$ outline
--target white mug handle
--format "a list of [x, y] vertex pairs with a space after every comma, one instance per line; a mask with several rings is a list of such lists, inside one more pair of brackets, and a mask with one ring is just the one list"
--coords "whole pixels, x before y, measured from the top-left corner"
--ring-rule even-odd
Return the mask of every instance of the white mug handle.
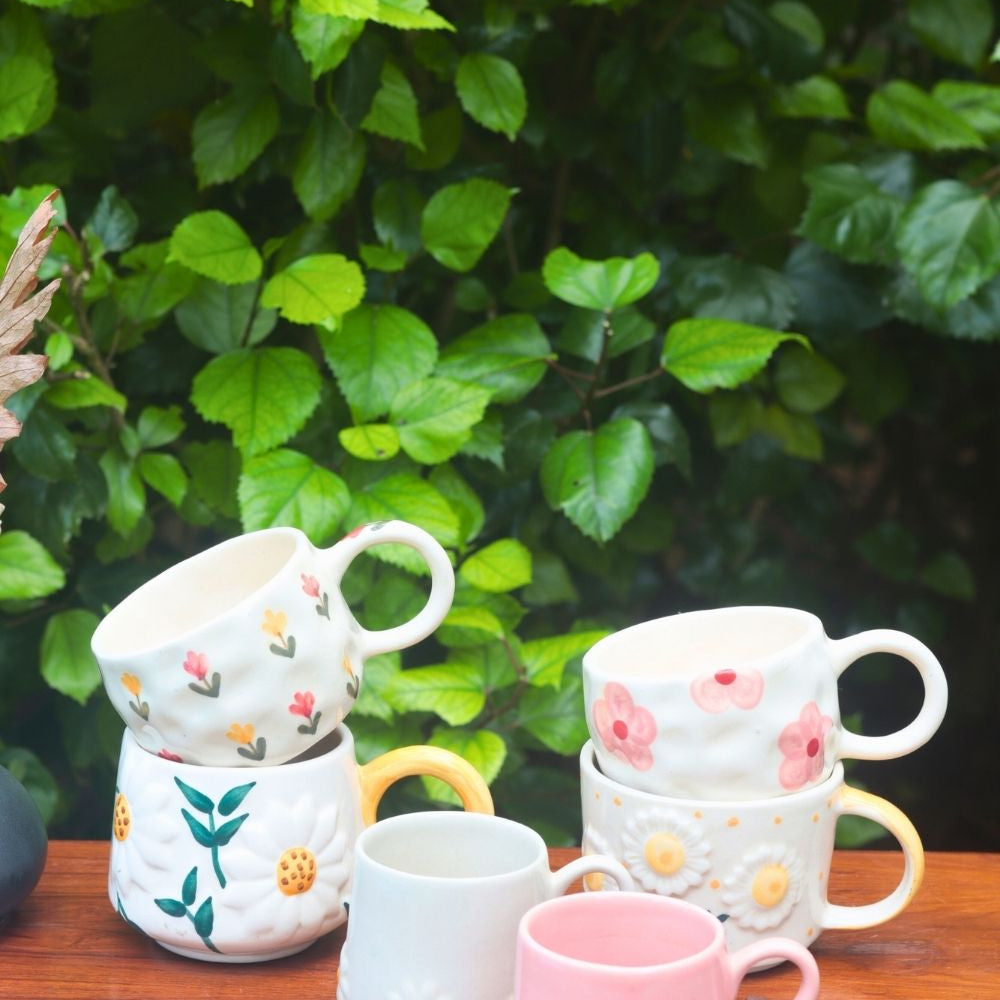
[[815, 1000], [819, 997], [820, 977], [818, 968], [815, 958], [803, 945], [789, 938], [775, 937], [752, 943], [733, 953], [728, 958], [732, 987], [732, 996], [735, 998], [740, 982], [759, 963], [776, 959], [788, 960], [797, 966], [801, 972], [802, 982], [793, 1000]]
[[825, 929], [859, 929], [874, 926], [888, 921], [904, 910], [912, 900], [922, 882], [925, 869], [925, 858], [922, 843], [912, 823], [898, 807], [879, 797], [843, 784], [835, 794], [832, 807], [836, 815], [851, 815], [865, 817], [883, 826], [897, 839], [904, 855], [904, 873], [895, 890], [882, 900], [870, 904], [847, 906], [825, 902], [818, 922]]
[[878, 760], [900, 757], [917, 749], [929, 740], [939, 728], [946, 710], [948, 697], [947, 681], [940, 663], [928, 647], [907, 633], [889, 629], [877, 629], [863, 632], [841, 640], [829, 640], [837, 677], [850, 665], [865, 654], [881, 652], [899, 655], [913, 664], [922, 678], [924, 689], [924, 699], [920, 712], [910, 724], [894, 733], [875, 737], [865, 736], [845, 730], [841, 733], [837, 752], [838, 757]]
[[455, 583], [453, 567], [445, 550], [428, 532], [407, 522], [391, 520], [364, 525], [355, 529], [333, 546], [320, 554], [327, 577], [338, 588], [349, 565], [360, 553], [376, 545], [388, 543], [400, 543], [416, 549], [428, 564], [431, 576], [431, 590], [426, 604], [416, 616], [403, 624], [383, 630], [367, 630], [355, 622], [361, 659], [414, 645], [432, 633], [448, 613], [454, 596]]
[[554, 873], [550, 872], [547, 898], [552, 898], [564, 894], [576, 880], [595, 873], [600, 873], [612, 877], [620, 891], [635, 891], [635, 884], [630, 874], [620, 862], [609, 856], [598, 854], [592, 854], [576, 859], [564, 866]]

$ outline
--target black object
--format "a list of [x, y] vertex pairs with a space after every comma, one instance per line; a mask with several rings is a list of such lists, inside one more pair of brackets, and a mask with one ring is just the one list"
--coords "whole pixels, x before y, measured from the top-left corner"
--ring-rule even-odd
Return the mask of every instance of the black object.
[[47, 855], [47, 837], [44, 822], [31, 796], [9, 771], [0, 766], [0, 924], [4, 923], [17, 906], [31, 893], [40, 878]]

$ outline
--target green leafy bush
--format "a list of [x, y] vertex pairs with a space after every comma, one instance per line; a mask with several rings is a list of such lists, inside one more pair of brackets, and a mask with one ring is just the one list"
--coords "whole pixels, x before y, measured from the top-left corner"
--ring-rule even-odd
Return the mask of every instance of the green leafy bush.
[[[435, 637], [410, 652], [371, 660], [351, 723], [363, 755], [424, 740], [462, 752], [491, 781], [499, 810], [533, 824], [553, 843], [579, 836], [575, 755], [586, 738], [578, 657], [605, 631], [676, 610], [732, 603], [786, 603], [818, 611], [833, 636], [879, 624], [906, 628], [937, 648], [955, 683], [950, 721], [930, 750], [876, 771], [882, 788], [913, 814], [930, 846], [982, 846], [997, 829], [996, 813], [960, 818], [955, 773], [997, 778], [996, 755], [964, 734], [986, 725], [997, 594], [989, 547], [997, 538], [995, 490], [981, 485], [996, 460], [996, 343], [1000, 336], [1000, 88], [989, 0], [644, 2], [634, 0], [257, 0], [19, 0], [0, 16], [0, 260], [38, 201], [58, 185], [62, 228], [44, 272], [64, 281], [37, 339], [50, 359], [47, 377], [10, 400], [24, 433], [2, 453], [10, 486], [0, 547], [0, 760], [30, 784], [59, 835], [104, 837], [121, 726], [102, 694], [88, 639], [103, 612], [162, 568], [239, 531], [293, 523], [324, 545], [361, 521], [397, 516], [428, 528], [453, 554], [459, 583], [453, 611]], [[422, 566], [391, 547], [359, 562], [345, 583], [349, 601], [370, 628], [400, 621], [423, 602]], [[915, 693], [889, 663], [871, 662], [849, 674], [844, 710], [863, 708], [866, 729], [894, 728], [915, 712]], [[399, 795], [446, 800], [444, 787], [428, 781]]]

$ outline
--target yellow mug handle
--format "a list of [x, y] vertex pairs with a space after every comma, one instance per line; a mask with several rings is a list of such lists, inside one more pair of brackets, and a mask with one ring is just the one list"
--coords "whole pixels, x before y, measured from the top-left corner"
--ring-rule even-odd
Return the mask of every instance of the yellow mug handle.
[[362, 819], [366, 827], [376, 822], [378, 806], [384, 794], [391, 785], [401, 778], [415, 776], [431, 776], [443, 780], [458, 794], [465, 810], [494, 815], [494, 806], [488, 786], [477, 770], [459, 755], [439, 747], [417, 745], [392, 750], [359, 767]]

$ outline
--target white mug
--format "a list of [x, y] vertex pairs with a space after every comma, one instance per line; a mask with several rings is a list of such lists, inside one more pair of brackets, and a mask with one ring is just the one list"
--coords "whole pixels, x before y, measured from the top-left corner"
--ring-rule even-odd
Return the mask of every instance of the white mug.
[[632, 889], [632, 881], [619, 862], [598, 856], [578, 859], [554, 873], [549, 870], [547, 848], [538, 833], [512, 820], [469, 813], [413, 813], [384, 820], [362, 832], [356, 844], [355, 873], [347, 935], [341, 955], [337, 1000], [512, 1000], [518, 921], [532, 906], [563, 893], [580, 875], [599, 872], [612, 877], [621, 888]]
[[[902, 756], [925, 744], [939, 727], [947, 706], [947, 682], [939, 662], [925, 645], [905, 633], [880, 628], [835, 641], [826, 637], [820, 619], [802, 610], [772, 607], [734, 607], [680, 614], [643, 623], [606, 636], [582, 658], [586, 718], [602, 772], [622, 784], [656, 794], [712, 800], [757, 799], [792, 793], [825, 781], [840, 758], [885, 759]], [[924, 702], [916, 719], [896, 733], [874, 737], [858, 735], [842, 727], [837, 688], [839, 675], [859, 657], [876, 652], [896, 653], [913, 663], [924, 684]]]

